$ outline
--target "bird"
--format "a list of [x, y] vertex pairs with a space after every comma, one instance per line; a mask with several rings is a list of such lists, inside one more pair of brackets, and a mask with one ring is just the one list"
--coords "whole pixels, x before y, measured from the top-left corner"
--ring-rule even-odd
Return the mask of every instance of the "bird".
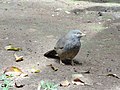
[[44, 56], [49, 58], [53, 58], [58, 56], [60, 60], [60, 64], [64, 65], [63, 61], [66, 61], [64, 60], [69, 61], [70, 61], [72, 66], [73, 64], [74, 66], [73, 58], [77, 55], [79, 51], [81, 46], [81, 42], [80, 41], [81, 37], [85, 36], [86, 34], [83, 33], [79, 30], [70, 30], [67, 34], [61, 37], [57, 42], [53, 50], [51, 50], [45, 53]]

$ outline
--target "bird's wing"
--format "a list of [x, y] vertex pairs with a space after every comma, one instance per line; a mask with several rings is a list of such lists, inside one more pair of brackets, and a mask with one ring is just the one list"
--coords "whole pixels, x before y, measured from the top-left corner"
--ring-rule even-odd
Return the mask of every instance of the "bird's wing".
[[70, 46], [72, 43], [73, 41], [74, 43], [74, 38], [73, 38], [68, 35], [64, 35], [66, 36], [61, 37], [57, 42], [55, 46], [56, 51], [58, 49], [62, 49], [66, 47], [66, 46]]
[[60, 38], [57, 42], [55, 46], [55, 49], [63, 49], [64, 45], [65, 45], [66, 39], [64, 38]]

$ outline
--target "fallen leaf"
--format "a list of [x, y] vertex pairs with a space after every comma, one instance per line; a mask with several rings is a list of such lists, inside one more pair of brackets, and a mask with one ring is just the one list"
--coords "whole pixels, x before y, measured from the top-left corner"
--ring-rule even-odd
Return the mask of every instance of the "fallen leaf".
[[25, 84], [19, 85], [17, 85], [16, 81], [15, 83], [15, 87], [18, 88], [23, 88], [21, 87], [25, 86]]
[[70, 85], [70, 82], [67, 80], [63, 81], [60, 83], [60, 86], [67, 87]]
[[72, 83], [75, 85], [85, 85], [85, 82], [80, 79], [84, 77], [82, 74], [73, 74], [72, 77]]
[[83, 74], [90, 74], [90, 68], [89, 70], [81, 72]]
[[28, 77], [28, 74], [27, 73], [23, 73], [19, 76], [24, 77]]
[[90, 74], [90, 70], [83, 72], [85, 74]]
[[32, 73], [39, 73], [40, 71], [40, 70], [33, 68], [31, 70]]
[[85, 85], [85, 82], [84, 82], [78, 78], [75, 79], [71, 82], [75, 85]]
[[88, 77], [84, 77], [87, 75], [83, 76], [82, 74], [73, 74], [72, 77], [72, 83], [75, 85], [84, 85], [89, 86], [93, 85], [93, 84], [89, 78]]
[[49, 66], [55, 71], [59, 70], [57, 69], [59, 68], [55, 68], [51, 63], [50, 65], [47, 66]]
[[7, 67], [4, 72], [4, 74], [9, 75], [7, 76], [11, 75], [15, 76], [19, 76], [23, 73], [22, 70], [16, 67], [12, 66], [13, 67]]
[[14, 54], [16, 61], [16, 62], [23, 61], [23, 56], [17, 56], [17, 54]]
[[14, 51], [18, 51], [23, 49], [21, 48], [15, 47], [11, 45], [5, 46], [5, 49], [7, 50]]
[[107, 76], [110, 76], [120, 79], [120, 77], [119, 77], [115, 74], [107, 74]]

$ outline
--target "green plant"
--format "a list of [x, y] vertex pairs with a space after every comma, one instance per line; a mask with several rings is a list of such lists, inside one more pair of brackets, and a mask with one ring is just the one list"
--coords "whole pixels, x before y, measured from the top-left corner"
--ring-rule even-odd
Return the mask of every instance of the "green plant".
[[13, 76], [12, 75], [8, 76], [7, 76], [4, 74], [3, 73], [0, 77], [0, 81], [4, 81], [2, 82], [4, 83], [0, 84], [0, 88], [3, 90], [9, 90], [12, 86], [13, 81], [9, 78]]
[[42, 89], [45, 90], [57, 90], [57, 86], [59, 85], [49, 82], [44, 82], [43, 79], [40, 83], [39, 87], [38, 85], [38, 90]]

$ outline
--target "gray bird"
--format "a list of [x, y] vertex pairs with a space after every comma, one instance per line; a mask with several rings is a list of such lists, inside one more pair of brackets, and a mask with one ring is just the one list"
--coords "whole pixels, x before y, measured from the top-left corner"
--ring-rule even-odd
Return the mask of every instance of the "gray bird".
[[65, 35], [58, 40], [53, 50], [51, 50], [44, 54], [44, 56], [48, 57], [52, 57], [51, 58], [57, 55], [58, 55], [58, 56], [60, 59], [60, 64], [63, 64], [63, 61], [66, 60], [71, 60], [71, 64], [74, 65], [73, 59], [77, 54], [79, 51], [81, 46], [81, 42], [80, 41], [81, 37], [85, 36], [85, 34], [84, 34], [79, 30], [72, 30], [70, 31]]

